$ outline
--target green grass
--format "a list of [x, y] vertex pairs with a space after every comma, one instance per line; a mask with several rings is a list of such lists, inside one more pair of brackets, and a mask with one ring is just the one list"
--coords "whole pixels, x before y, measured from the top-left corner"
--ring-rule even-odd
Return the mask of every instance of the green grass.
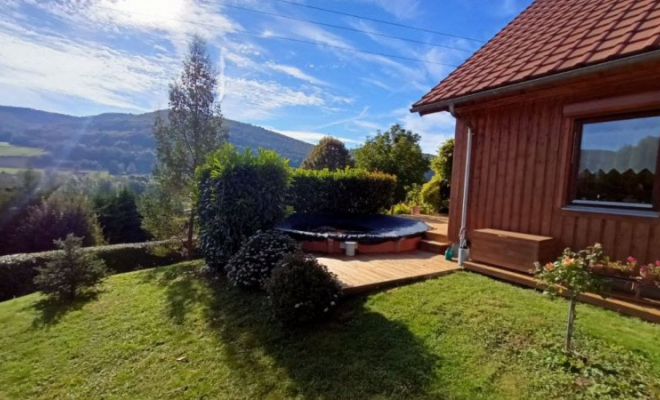
[[265, 297], [256, 294], [239, 292], [220, 281], [212, 285], [198, 275], [199, 262], [112, 276], [100, 293], [69, 306], [58, 306], [35, 294], [0, 304], [0, 399], [59, 398], [175, 399], [278, 399], [282, 398], [363, 399], [445, 398], [450, 399], [660, 398], [660, 327], [586, 305], [578, 305], [576, 342], [581, 356], [564, 358], [561, 347], [567, 303], [563, 300], [552, 301], [538, 293], [464, 272], [347, 301], [331, 322], [303, 330], [285, 331], [269, 318]]
[[42, 155], [44, 152], [44, 150], [38, 148], [34, 148], [19, 146], [12, 145], [6, 142], [0, 142], [0, 157], [5, 156], [19, 156], [30, 157]]

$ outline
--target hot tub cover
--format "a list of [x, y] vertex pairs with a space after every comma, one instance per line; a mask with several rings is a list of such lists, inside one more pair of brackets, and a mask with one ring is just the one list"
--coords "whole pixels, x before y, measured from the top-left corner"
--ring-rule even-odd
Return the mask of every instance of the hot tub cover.
[[340, 241], [356, 241], [362, 243], [379, 243], [390, 240], [394, 240], [406, 237], [419, 236], [429, 229], [428, 225], [422, 221], [407, 218], [384, 215], [374, 215], [323, 213], [298, 213], [290, 216], [278, 226], [278, 229], [287, 233], [299, 240], [321, 240], [332, 239]]

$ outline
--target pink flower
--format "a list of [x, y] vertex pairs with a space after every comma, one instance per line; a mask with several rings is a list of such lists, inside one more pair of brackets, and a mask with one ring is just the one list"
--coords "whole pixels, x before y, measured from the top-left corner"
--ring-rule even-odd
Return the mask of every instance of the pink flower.
[[656, 260], [655, 264], [656, 266], [660, 266], [660, 260]]
[[637, 262], [637, 261], [634, 257], [630, 256], [627, 258], [627, 262], [633, 264]]
[[643, 272], [647, 272], [649, 270], [649, 266], [648, 265], [644, 265], [640, 267], [640, 271]]

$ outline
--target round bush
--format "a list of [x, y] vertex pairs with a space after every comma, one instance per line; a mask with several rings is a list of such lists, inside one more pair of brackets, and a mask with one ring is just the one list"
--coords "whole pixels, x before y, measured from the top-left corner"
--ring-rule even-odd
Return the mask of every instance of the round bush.
[[285, 257], [275, 268], [272, 272], [270, 280], [266, 283], [266, 288], [275, 317], [287, 325], [303, 324], [329, 315], [330, 310], [336, 306], [341, 295], [341, 287], [334, 274], [330, 272], [312, 256], [297, 253]]
[[249, 239], [230, 260], [225, 267], [228, 279], [235, 285], [240, 287], [252, 289], [262, 289], [269, 278], [273, 269], [284, 257], [300, 250], [298, 243], [287, 235], [277, 230], [270, 230], [257, 233]]

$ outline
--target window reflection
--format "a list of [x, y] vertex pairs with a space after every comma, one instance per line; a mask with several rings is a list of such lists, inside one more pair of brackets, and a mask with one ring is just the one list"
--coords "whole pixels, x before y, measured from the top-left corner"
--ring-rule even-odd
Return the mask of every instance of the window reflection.
[[653, 189], [655, 180], [660, 134], [660, 116], [653, 116], [582, 124], [582, 129], [575, 203], [588, 203], [601, 205], [630, 206], [650, 208], [653, 202]]

